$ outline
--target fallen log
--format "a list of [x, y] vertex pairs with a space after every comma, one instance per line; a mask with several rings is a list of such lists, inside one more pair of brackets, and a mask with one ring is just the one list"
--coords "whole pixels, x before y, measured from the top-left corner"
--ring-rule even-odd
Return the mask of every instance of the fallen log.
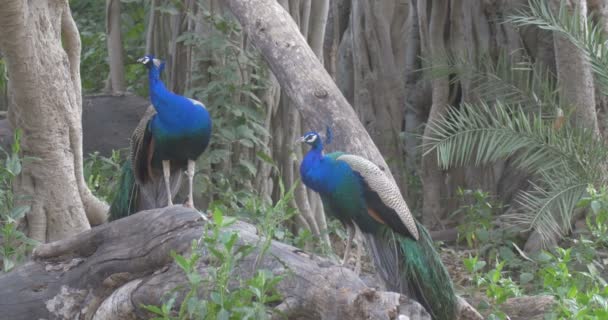
[[[32, 260], [9, 273], [0, 276], [0, 319], [22, 320], [31, 319], [147, 319], [151, 315], [141, 307], [147, 304], [161, 305], [164, 294], [188, 281], [170, 256], [171, 249], [183, 255], [188, 254], [192, 240], [201, 238], [205, 222], [197, 211], [177, 206], [143, 212], [97, 227], [71, 238], [39, 246], [35, 249]], [[431, 318], [417, 302], [397, 293], [381, 291], [368, 286], [351, 270], [338, 266], [323, 258], [305, 253], [294, 247], [273, 241], [268, 252], [261, 261], [259, 267], [284, 276], [277, 288], [282, 297], [280, 303], [273, 308], [277, 317], [291, 319], [403, 319], [402, 314], [412, 320]], [[239, 245], [257, 245], [260, 239], [254, 226], [243, 222], [238, 222], [226, 229], [237, 231], [239, 235]], [[256, 253], [239, 261], [234, 270], [236, 276], [245, 279], [253, 276]], [[197, 269], [204, 275], [210, 258], [204, 250]], [[184, 296], [182, 291], [177, 301]]]

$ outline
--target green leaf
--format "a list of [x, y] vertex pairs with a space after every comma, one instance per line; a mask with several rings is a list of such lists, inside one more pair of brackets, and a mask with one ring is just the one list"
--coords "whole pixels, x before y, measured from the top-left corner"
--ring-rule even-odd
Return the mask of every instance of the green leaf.
[[171, 255], [179, 266], [182, 267], [180, 268], [186, 272], [188, 272], [190, 269], [190, 265], [188, 261], [181, 255], [176, 253], [175, 251], [171, 251]]
[[520, 282], [521, 285], [526, 284], [530, 282], [534, 279], [534, 275], [532, 273], [526, 272], [522, 272], [524, 273], [521, 273], [519, 278]]
[[226, 309], [222, 308], [218, 314], [217, 317], [218, 320], [229, 320], [230, 318], [230, 314]]
[[239, 161], [240, 165], [241, 165], [246, 168], [249, 173], [253, 176], [255, 176], [257, 172], [256, 166], [250, 161], [246, 159], [240, 159]]
[[21, 218], [30, 210], [30, 206], [25, 205], [23, 206], [19, 206], [15, 207], [10, 211], [9, 215], [11, 219], [16, 220], [20, 219]]
[[6, 169], [14, 176], [18, 176], [21, 171], [21, 162], [18, 156], [13, 154], [6, 159], [6, 164], [5, 162]]
[[601, 203], [599, 201], [595, 200], [593, 200], [592, 202], [591, 200], [590, 206], [594, 214], [598, 214], [600, 212], [601, 208]]

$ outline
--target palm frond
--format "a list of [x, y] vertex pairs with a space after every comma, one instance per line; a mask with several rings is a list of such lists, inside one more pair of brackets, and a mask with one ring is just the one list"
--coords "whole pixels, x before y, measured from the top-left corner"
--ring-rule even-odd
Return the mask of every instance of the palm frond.
[[597, 24], [588, 16], [583, 22], [577, 9], [574, 13], [570, 13], [563, 1], [556, 15], [549, 6], [549, 2], [545, 0], [530, 0], [528, 9], [519, 10], [516, 14], [507, 17], [506, 21], [518, 26], [535, 26], [541, 29], [551, 31], [565, 37], [583, 52], [588, 60], [604, 94], [608, 94], [608, 57], [606, 43], [606, 35], [604, 34], [601, 26]]
[[539, 63], [533, 63], [524, 56], [517, 58], [521, 61], [514, 61], [514, 55], [503, 52], [495, 59], [483, 54], [473, 61], [466, 57], [448, 55], [439, 61], [434, 61], [425, 69], [425, 73], [430, 79], [449, 76], [452, 83], [468, 83], [470, 93], [480, 100], [489, 103], [499, 99], [506, 104], [516, 104], [528, 107], [538, 108], [547, 113], [554, 111], [558, 107], [564, 108], [559, 103], [557, 86], [555, 80], [555, 76]]
[[533, 174], [569, 167], [580, 175], [586, 176], [599, 167], [607, 153], [606, 148], [589, 133], [566, 126], [558, 130], [553, 130], [553, 123], [534, 114], [530, 115], [519, 106], [511, 107], [498, 101], [491, 107], [486, 102], [475, 105], [464, 104], [458, 109], [453, 108], [443, 117], [429, 124], [431, 132], [423, 146], [425, 155], [437, 150], [438, 163], [443, 168], [473, 164], [477, 166], [491, 163], [512, 156], [517, 166]]
[[[560, 176], [558, 171], [552, 174], [544, 174], [540, 180], [545, 185], [544, 187], [533, 183], [531, 191], [523, 191], [519, 193], [516, 199], [517, 205], [517, 210], [501, 217], [506, 221], [529, 230], [536, 230], [541, 237], [541, 242], [546, 243], [556, 234], [561, 235], [565, 234], [571, 230], [571, 223], [575, 210], [576, 205], [585, 194], [588, 186], [588, 181], [581, 180], [576, 174], [570, 174], [562, 171]], [[554, 179], [559, 176], [561, 179]]]

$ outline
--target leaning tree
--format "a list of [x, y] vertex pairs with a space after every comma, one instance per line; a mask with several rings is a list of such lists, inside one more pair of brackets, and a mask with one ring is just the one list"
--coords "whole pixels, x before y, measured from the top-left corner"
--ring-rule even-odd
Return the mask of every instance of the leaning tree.
[[16, 194], [24, 196], [21, 201], [32, 207], [26, 217], [30, 237], [43, 242], [61, 239], [89, 229], [91, 224], [99, 224], [106, 220], [107, 205], [97, 199], [88, 188], [83, 175], [82, 129], [81, 120], [82, 100], [79, 68], [81, 48], [79, 34], [71, 14], [67, 0], [51, 0], [27, 2], [15, 0], [2, 0], [0, 4], [0, 30], [0, 50], [3, 54], [8, 70], [10, 99], [8, 116], [12, 126], [23, 131], [22, 145], [23, 155], [33, 159], [24, 163], [23, 169], [14, 186]]

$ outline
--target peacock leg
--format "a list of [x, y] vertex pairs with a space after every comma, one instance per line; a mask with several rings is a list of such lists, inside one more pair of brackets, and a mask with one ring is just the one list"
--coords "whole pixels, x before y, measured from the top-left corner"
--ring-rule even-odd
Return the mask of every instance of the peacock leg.
[[354, 230], [356, 241], [356, 246], [357, 248], [355, 256], [355, 267], [354, 271], [357, 276], [359, 276], [361, 271], [361, 262], [362, 252], [363, 242], [364, 240], [361, 232], [357, 225], [356, 224]]
[[193, 180], [195, 169], [195, 161], [191, 160], [188, 160], [188, 162], [186, 174], [188, 178], [189, 188], [189, 193], [187, 201], [185, 204], [185, 207], [194, 208], [193, 199]]
[[170, 185], [170, 161], [168, 160], [163, 160], [162, 162], [163, 172], [165, 184], [167, 195], [168, 202], [167, 206], [172, 206], [173, 204], [172, 199], [172, 195]]
[[348, 260], [351, 248], [351, 244], [353, 239], [355, 235], [355, 231], [352, 225], [348, 224], [346, 225], [347, 237], [347, 242], [345, 248], [344, 257], [343, 255], [342, 265], [346, 264]]

